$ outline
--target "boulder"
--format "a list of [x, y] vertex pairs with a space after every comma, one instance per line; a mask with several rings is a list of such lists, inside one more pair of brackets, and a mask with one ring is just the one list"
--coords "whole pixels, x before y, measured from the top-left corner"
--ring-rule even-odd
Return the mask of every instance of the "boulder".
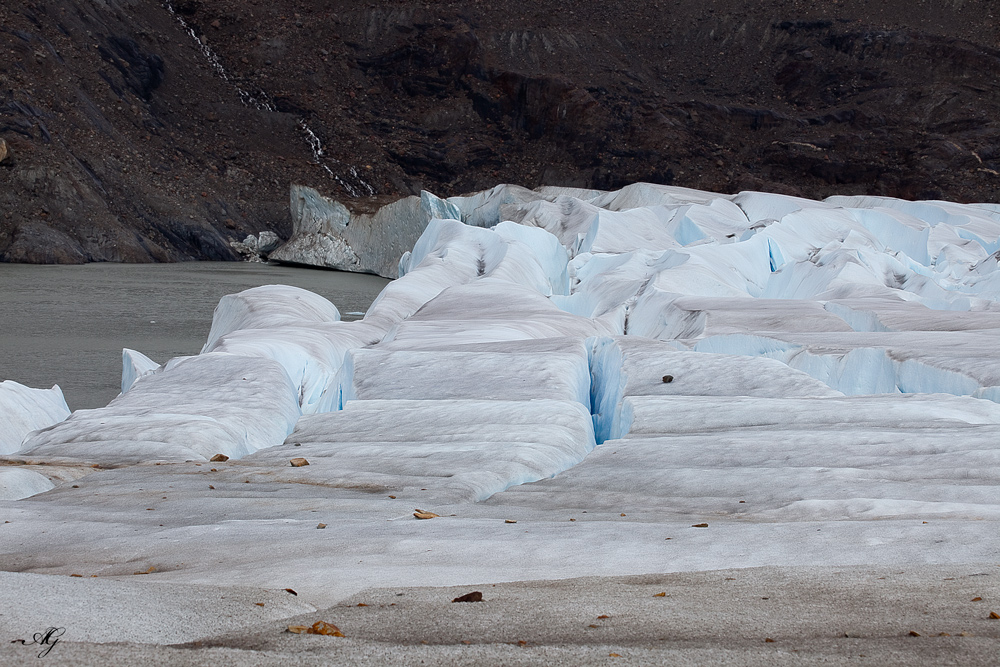
[[259, 238], [257, 240], [257, 252], [262, 255], [266, 256], [267, 255], [279, 247], [282, 243], [281, 239], [276, 233], [269, 231], [264, 231], [259, 234]]

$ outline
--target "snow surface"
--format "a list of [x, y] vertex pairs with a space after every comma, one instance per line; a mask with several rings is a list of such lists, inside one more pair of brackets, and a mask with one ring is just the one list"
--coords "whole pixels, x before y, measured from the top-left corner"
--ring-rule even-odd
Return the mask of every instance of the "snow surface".
[[[55, 480], [53, 489], [3, 506], [13, 523], [1, 525], [0, 560], [24, 571], [126, 575], [155, 565], [150, 581], [296, 588], [311, 603], [334, 603], [367, 586], [422, 585], [761, 566], [881, 565], [1000, 562], [1000, 355], [1000, 213], [995, 206], [835, 196], [823, 202], [752, 191], [728, 195], [637, 183], [614, 192], [508, 186], [445, 200], [426, 194], [394, 209], [392, 223], [424, 230], [406, 254], [378, 245], [371, 255], [399, 272], [359, 322], [343, 323], [334, 305], [295, 289], [269, 286], [222, 299], [202, 355], [157, 364], [126, 350], [122, 395], [104, 409], [85, 411], [25, 439], [16, 468]], [[315, 221], [313, 233], [344, 235], [333, 217]], [[412, 517], [415, 508], [441, 515], [425, 522]], [[208, 463], [217, 452], [231, 460]]]

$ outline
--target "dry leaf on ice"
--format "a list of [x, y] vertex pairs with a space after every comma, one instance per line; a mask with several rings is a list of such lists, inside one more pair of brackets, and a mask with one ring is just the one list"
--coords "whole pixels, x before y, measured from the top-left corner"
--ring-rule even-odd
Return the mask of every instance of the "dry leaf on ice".
[[344, 635], [337, 626], [324, 621], [318, 621], [306, 632], [309, 634], [313, 634], [338, 637], [344, 637]]
[[287, 627], [287, 632], [298, 634], [310, 634], [340, 637], [345, 637], [338, 627], [330, 623], [323, 621], [318, 621], [311, 626], [293, 625]]

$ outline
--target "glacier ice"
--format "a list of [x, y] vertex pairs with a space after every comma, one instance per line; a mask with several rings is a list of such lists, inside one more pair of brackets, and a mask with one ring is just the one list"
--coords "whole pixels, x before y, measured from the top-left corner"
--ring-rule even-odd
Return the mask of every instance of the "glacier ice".
[[0, 501], [7, 500], [17, 500], [33, 496], [54, 488], [55, 484], [45, 476], [36, 471], [22, 468], [15, 468], [0, 468]]
[[[720, 194], [661, 185], [637, 184], [615, 191], [509, 186], [443, 200], [425, 193], [372, 213], [358, 213], [299, 188], [300, 252], [341, 252], [341, 267], [397, 275], [358, 322], [341, 322], [336, 307], [315, 295], [273, 285], [222, 299], [202, 354], [157, 364], [132, 351], [123, 352], [123, 394], [104, 409], [85, 411], [27, 436], [11, 467], [26, 473], [60, 469], [80, 476], [78, 494], [49, 473], [47, 491], [10, 505], [24, 516], [21, 543], [46, 551], [49, 572], [86, 565], [114, 570], [116, 554], [184, 563], [161, 579], [272, 586], [279, 579], [331, 603], [364, 586], [407, 584], [415, 574], [440, 583], [769, 565], [972, 563], [995, 558], [1000, 517], [1000, 361], [996, 350], [1000, 324], [1000, 206], [834, 196], [822, 202], [768, 193]], [[151, 525], [146, 507], [171, 517], [167, 526]], [[412, 520], [415, 507], [442, 515], [429, 522]], [[225, 464], [204, 462], [217, 452], [232, 457]], [[90, 475], [94, 463], [119, 467]]]
[[314, 189], [292, 184], [290, 192], [293, 233], [288, 242], [270, 253], [269, 258], [274, 261], [375, 274], [389, 278], [396, 278], [399, 257], [411, 248], [430, 220], [436, 217], [461, 215], [457, 207], [429, 193], [405, 198], [381, 207], [372, 212], [351, 211], [340, 202], [326, 198]]
[[155, 371], [160, 365], [138, 351], [124, 348], [122, 352], [122, 366], [121, 393], [124, 394], [141, 378]]
[[558, 473], [580, 462], [595, 445], [589, 410], [578, 402], [551, 399], [527, 400], [437, 399], [430, 397], [417, 400], [399, 399], [354, 400], [346, 403], [343, 411], [302, 418], [286, 443], [295, 446], [261, 451], [246, 459], [246, 464], [287, 458], [292, 451], [309, 459], [311, 483], [370, 485], [400, 492], [424, 490], [435, 502], [483, 500], [511, 486], [536, 481]]
[[282, 442], [300, 415], [296, 391], [281, 365], [272, 360], [214, 352], [197, 356], [172, 359], [158, 371], [144, 377], [105, 408], [76, 411], [66, 420], [30, 435], [17, 452], [19, 456], [57, 460], [80, 460], [102, 464], [119, 464], [161, 460], [209, 459], [218, 453], [233, 458]]
[[203, 346], [202, 353], [211, 350], [220, 338], [231, 332], [243, 329], [261, 329], [287, 325], [296, 325], [304, 323], [323, 323], [340, 321], [339, 310], [325, 298], [300, 288], [282, 285], [266, 285], [223, 297], [215, 309], [207, 343]]
[[343, 400], [402, 399], [444, 400], [449, 399], [533, 400], [550, 399], [576, 401], [590, 410], [590, 372], [586, 347], [580, 338], [563, 339], [547, 337], [551, 341], [562, 341], [563, 345], [530, 346], [519, 340], [497, 345], [452, 344], [425, 350], [403, 349], [398, 350], [360, 349], [351, 352], [350, 377], [344, 377]]
[[0, 383], [0, 455], [13, 453], [19, 449], [24, 438], [33, 431], [48, 427], [69, 417], [70, 412], [58, 384], [50, 389], [33, 389], [8, 379]]

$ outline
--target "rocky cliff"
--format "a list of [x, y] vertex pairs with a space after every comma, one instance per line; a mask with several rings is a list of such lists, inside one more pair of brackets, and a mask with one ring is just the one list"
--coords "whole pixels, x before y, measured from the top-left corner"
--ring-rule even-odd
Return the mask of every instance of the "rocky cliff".
[[289, 185], [299, 182], [363, 210], [425, 188], [445, 197], [487, 188], [499, 182], [609, 189], [637, 180], [728, 192], [763, 189], [815, 197], [838, 193], [980, 201], [1000, 201], [1000, 32], [992, 0], [833, 0], [829, 2], [705, 0], [631, 2], [449, 1], [358, 3], [345, 0], [15, 0], [0, 7], [0, 260], [29, 262], [156, 261], [235, 258], [230, 242], [264, 230], [290, 235]]

